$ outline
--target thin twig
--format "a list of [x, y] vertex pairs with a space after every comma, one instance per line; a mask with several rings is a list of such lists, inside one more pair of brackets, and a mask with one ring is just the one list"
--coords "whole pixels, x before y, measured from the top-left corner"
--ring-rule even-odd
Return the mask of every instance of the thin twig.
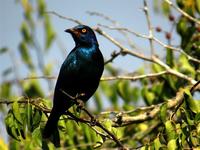
[[110, 26], [99, 24], [98, 24], [99, 26], [113, 30], [120, 30], [125, 31], [138, 37], [150, 40], [152, 37], [153, 42], [154, 41], [165, 48], [166, 48], [179, 52], [187, 57], [189, 61], [190, 60], [193, 61], [197, 63], [200, 63], [200, 60], [197, 59], [191, 56], [184, 51], [180, 48], [177, 48], [170, 45], [164, 43], [157, 38], [155, 36], [151, 37], [150, 36], [138, 33], [130, 29], [121, 27], [116, 27]]
[[148, 9], [150, 8], [148, 8], [146, 0], [143, 1], [144, 5], [144, 9], [142, 10], [144, 10], [147, 22], [149, 34], [149, 39], [151, 54], [151, 56], [153, 56], [155, 52], [154, 53], [153, 39], [153, 32], [151, 23], [149, 14], [149, 10]]
[[45, 13], [54, 15], [62, 19], [66, 20], [79, 24], [84, 24], [82, 22], [76, 19], [70, 17], [66, 17], [61, 15], [54, 11], [48, 11]]
[[125, 80], [129, 80], [133, 81], [142, 79], [147, 78], [155, 77], [160, 76], [165, 74], [169, 74], [168, 73], [167, 71], [161, 71], [163, 72], [156, 73], [152, 73], [143, 75], [133, 76], [117, 76], [107, 77], [103, 77], [102, 76], [101, 81], [116, 80], [121, 80], [121, 79]]
[[136, 57], [140, 58], [144, 60], [152, 62], [151, 58], [148, 57], [143, 54], [132, 51], [126, 48], [120, 43], [113, 38], [104, 31], [102, 30], [98, 27], [95, 29], [95, 31], [109, 40], [114, 44], [120, 48], [122, 53], [125, 54], [129, 54]]
[[154, 106], [152, 110], [135, 116], [123, 116], [123, 114], [116, 115], [117, 117], [112, 121], [116, 122], [112, 125], [116, 127], [126, 126], [134, 123], [138, 123], [153, 119], [160, 111], [160, 106], [165, 103], [167, 104], [167, 108], [170, 109], [176, 106], [180, 103], [182, 103], [184, 96], [184, 91], [185, 90], [181, 89], [180, 90], [173, 99], [170, 99], [166, 102], [155, 105]]
[[193, 17], [181, 9], [175, 5], [169, 0], [165, 0], [165, 2], [166, 2], [172, 7], [182, 14], [183, 16], [196, 23], [199, 25], [200, 25], [200, 21], [197, 19]]
[[103, 126], [93, 115], [94, 114], [91, 114], [84, 106], [83, 107], [81, 102], [80, 104], [81, 100], [79, 98], [84, 95], [84, 93], [78, 94], [74, 97], [70, 95], [64, 91], [63, 90], [61, 91], [72, 100], [73, 100], [78, 107], [82, 110], [90, 117], [91, 121], [92, 124], [99, 127], [107, 133], [113, 140], [117, 145], [119, 147], [122, 149], [124, 149], [124, 147], [122, 143], [118, 140], [116, 136]]

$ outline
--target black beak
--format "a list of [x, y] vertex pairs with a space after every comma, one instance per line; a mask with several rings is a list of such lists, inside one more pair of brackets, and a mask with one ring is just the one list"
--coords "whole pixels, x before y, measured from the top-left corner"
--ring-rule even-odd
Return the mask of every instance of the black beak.
[[71, 29], [66, 29], [65, 32], [69, 33], [73, 36], [78, 37], [80, 36], [80, 32], [77, 30], [73, 28], [69, 28]]
[[67, 30], [63, 30], [68, 33], [73, 33], [74, 31], [74, 29], [65, 29]]
[[65, 32], [70, 33], [76, 35], [80, 34], [79, 33], [76, 29], [72, 28], [68, 29], [66, 29]]

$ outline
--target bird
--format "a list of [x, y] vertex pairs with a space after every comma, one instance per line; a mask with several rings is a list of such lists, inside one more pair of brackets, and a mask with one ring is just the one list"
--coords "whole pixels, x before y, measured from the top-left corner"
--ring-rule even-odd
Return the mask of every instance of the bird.
[[43, 138], [50, 138], [55, 130], [57, 130], [57, 126], [60, 116], [64, 114], [69, 108], [75, 104], [73, 97], [79, 95], [79, 99], [85, 103], [95, 92], [98, 87], [104, 68], [104, 59], [102, 54], [99, 48], [99, 45], [95, 34], [93, 30], [89, 26], [85, 25], [78, 25], [74, 27], [64, 31], [70, 33], [75, 43], [75, 47], [71, 51], [64, 61], [60, 69], [56, 84], [54, 91], [53, 102], [53, 107], [49, 116], [46, 124], [43, 131]]

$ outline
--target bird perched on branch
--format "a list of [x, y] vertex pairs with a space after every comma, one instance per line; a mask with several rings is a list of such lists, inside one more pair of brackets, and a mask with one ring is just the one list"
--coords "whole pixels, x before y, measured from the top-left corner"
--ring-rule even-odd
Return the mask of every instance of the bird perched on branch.
[[75, 42], [75, 46], [62, 64], [55, 88], [53, 102], [53, 107], [43, 132], [43, 138], [49, 138], [57, 128], [57, 124], [60, 117], [67, 110], [73, 105], [75, 104], [74, 100], [69, 97], [76, 97], [78, 94], [80, 99], [85, 102], [93, 95], [97, 88], [99, 84], [100, 79], [104, 69], [104, 62], [102, 54], [99, 48], [98, 42], [95, 35], [94, 31], [90, 27], [83, 25], [79, 25], [73, 28], [64, 31], [71, 34]]

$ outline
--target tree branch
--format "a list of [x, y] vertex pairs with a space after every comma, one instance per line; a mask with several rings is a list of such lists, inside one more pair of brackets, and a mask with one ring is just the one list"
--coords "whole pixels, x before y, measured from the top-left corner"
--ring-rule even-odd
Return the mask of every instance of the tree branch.
[[[180, 107], [181, 104], [183, 103], [185, 90], [184, 89], [180, 89], [177, 93], [175, 97], [166, 101], [166, 102], [161, 103], [156, 105], [152, 105], [147, 107], [140, 107], [140, 109], [145, 110], [147, 110], [143, 113], [135, 116], [129, 116], [125, 115], [124, 117], [124, 114], [130, 113], [130, 112], [131, 111], [126, 112], [119, 112], [113, 120], [114, 123], [113, 126], [116, 127], [126, 126], [134, 123], [138, 123], [153, 119], [154, 118], [155, 118], [158, 113], [159, 113], [161, 108], [160, 107], [164, 104], [168, 105], [167, 106], [167, 109], [171, 109], [175, 107]], [[200, 90], [200, 81], [198, 81], [195, 85], [191, 86], [190, 86], [185, 87], [185, 89], [189, 88], [191, 92], [192, 93], [198, 90]], [[131, 112], [133, 112], [136, 110], [132, 110]], [[175, 108], [177, 109], [179, 108]]]
[[190, 20], [198, 24], [199, 25], [200, 25], [200, 21], [197, 19], [191, 16], [187, 13], [175, 5], [169, 0], [165, 0], [166, 4], [167, 3], [176, 10], [184, 16]]

